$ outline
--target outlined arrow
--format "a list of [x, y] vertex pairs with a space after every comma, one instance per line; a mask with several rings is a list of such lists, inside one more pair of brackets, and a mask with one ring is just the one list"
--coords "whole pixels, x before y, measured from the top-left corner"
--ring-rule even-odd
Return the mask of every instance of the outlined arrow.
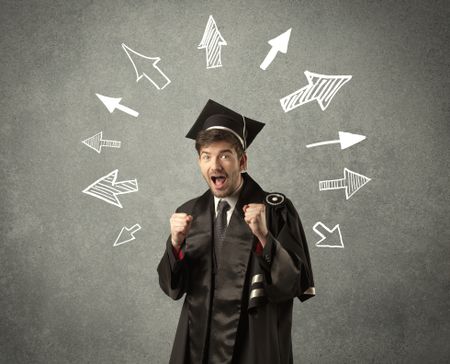
[[118, 182], [116, 182], [117, 177], [118, 173], [118, 168], [107, 175], [100, 178], [83, 190], [82, 192], [92, 196], [100, 199], [108, 203], [112, 204], [121, 208], [123, 207], [116, 195], [125, 194], [138, 191], [138, 185], [136, 179]]
[[339, 131], [339, 139], [337, 140], [324, 141], [306, 145], [307, 148], [310, 148], [323, 145], [340, 143], [341, 150], [348, 148], [360, 142], [361, 141], [366, 139], [366, 136], [352, 133]]
[[340, 179], [329, 180], [321, 181], [319, 183], [319, 190], [322, 191], [326, 190], [345, 189], [346, 199], [348, 199], [357, 191], [372, 179], [357, 173], [353, 172], [346, 168], [344, 168], [344, 178]]
[[329, 104], [339, 89], [353, 77], [350, 75], [324, 75], [306, 71], [304, 72], [309, 84], [292, 93], [280, 99], [281, 106], [286, 113], [304, 104], [316, 99], [323, 111], [329, 106]]
[[276, 56], [278, 52], [282, 52], [282, 53], [286, 54], [288, 49], [288, 45], [292, 28], [290, 28], [285, 32], [274, 38], [268, 41], [269, 45], [272, 47], [262, 63], [261, 63], [260, 67], [262, 70], [266, 70], [268, 66], [269, 66]]
[[[318, 222], [313, 226], [313, 230], [322, 238], [316, 244], [316, 246], [321, 247], [340, 248], [344, 248], [344, 246], [340, 229], [339, 224], [335, 225], [333, 229], [327, 228], [322, 222]], [[329, 241], [326, 243], [321, 243], [327, 239]]]
[[[156, 64], [161, 61], [160, 57], [149, 57], [141, 54], [133, 50], [122, 42], [122, 47], [130, 60], [134, 68], [136, 75], [136, 82], [138, 82], [144, 77], [148, 80], [159, 90], [164, 89], [171, 81], [162, 71]], [[152, 65], [149, 67], [148, 59]], [[143, 69], [148, 69], [148, 72], [143, 71]], [[139, 62], [139, 67], [136, 66]]]
[[91, 137], [88, 138], [82, 141], [82, 143], [99, 153], [100, 155], [102, 147], [106, 147], [119, 148], [121, 147], [121, 141], [110, 140], [106, 140], [102, 139], [102, 131], [100, 131], [100, 132]]
[[140, 114], [136, 111], [132, 109], [120, 104], [121, 99], [123, 98], [115, 98], [101, 95], [101, 94], [96, 93], [97, 97], [101, 100], [111, 114], [116, 108], [132, 116], [136, 117]]
[[206, 48], [206, 69], [222, 67], [221, 58], [221, 47], [228, 44], [227, 43], [219, 31], [215, 21], [212, 15], [210, 15], [201, 41], [197, 48], [202, 49]]
[[115, 241], [113, 246], [115, 247], [136, 239], [134, 235], [134, 234], [142, 228], [139, 224], [136, 224], [129, 228], [128, 228], [124, 226], [121, 230]]

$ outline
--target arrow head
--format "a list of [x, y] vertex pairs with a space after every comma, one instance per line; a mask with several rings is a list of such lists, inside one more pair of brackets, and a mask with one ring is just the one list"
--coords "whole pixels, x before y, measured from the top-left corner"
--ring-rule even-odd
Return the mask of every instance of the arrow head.
[[111, 114], [118, 106], [123, 98], [116, 98], [104, 96], [100, 94], [96, 93], [97, 97], [101, 100]]
[[341, 146], [341, 150], [348, 148], [355, 144], [356, 144], [365, 139], [366, 139], [366, 136], [347, 132], [343, 132], [339, 131], [339, 138]]
[[344, 168], [344, 178], [346, 182], [345, 191], [346, 195], [346, 199], [348, 199], [361, 188], [370, 181], [372, 179], [360, 174], [352, 171], [346, 168]]
[[278, 51], [283, 53], [287, 53], [290, 36], [292, 28], [290, 28], [285, 32], [274, 38], [268, 41], [268, 42], [272, 47]]
[[101, 145], [102, 135], [102, 131], [100, 131], [100, 132], [91, 137], [86, 139], [82, 141], [82, 143], [99, 153], [101, 152]]
[[[316, 244], [316, 246], [321, 247], [340, 248], [344, 248], [344, 246], [340, 229], [339, 224], [335, 225], [333, 229], [330, 229], [321, 222], [317, 222], [313, 227], [313, 230], [322, 238]], [[327, 240], [327, 242], [324, 241]]]

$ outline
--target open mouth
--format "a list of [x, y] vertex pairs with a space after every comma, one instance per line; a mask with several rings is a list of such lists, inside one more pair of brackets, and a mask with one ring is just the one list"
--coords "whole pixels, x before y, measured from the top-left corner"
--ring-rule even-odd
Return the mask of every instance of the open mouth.
[[217, 175], [215, 176], [211, 176], [211, 180], [216, 188], [222, 188], [225, 183], [226, 179], [227, 179], [225, 175]]

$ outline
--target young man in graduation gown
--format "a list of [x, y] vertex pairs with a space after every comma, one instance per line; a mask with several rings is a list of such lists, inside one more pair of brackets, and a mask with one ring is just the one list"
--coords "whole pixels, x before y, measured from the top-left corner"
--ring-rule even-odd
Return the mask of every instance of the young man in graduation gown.
[[162, 290], [175, 301], [185, 296], [169, 363], [178, 364], [231, 363], [254, 364], [285, 364], [293, 362], [291, 336], [293, 301], [298, 297], [302, 302], [315, 295], [313, 278], [308, 248], [300, 219], [291, 201], [280, 193], [266, 193], [245, 171], [247, 164], [246, 149], [265, 124], [245, 117], [213, 101], [209, 100], [187, 137], [196, 140], [200, 170], [210, 189], [204, 194], [181, 205], [170, 218], [171, 232], [166, 244], [166, 250], [158, 267], [159, 280]]

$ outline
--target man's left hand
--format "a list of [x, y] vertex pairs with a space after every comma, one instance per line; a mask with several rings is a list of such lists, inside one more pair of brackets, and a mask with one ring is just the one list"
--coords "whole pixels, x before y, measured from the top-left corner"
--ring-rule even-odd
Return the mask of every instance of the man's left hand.
[[249, 226], [253, 234], [258, 238], [264, 248], [267, 240], [268, 232], [266, 221], [265, 212], [265, 204], [258, 204], [252, 203], [244, 206], [243, 209], [245, 215], [244, 219]]

